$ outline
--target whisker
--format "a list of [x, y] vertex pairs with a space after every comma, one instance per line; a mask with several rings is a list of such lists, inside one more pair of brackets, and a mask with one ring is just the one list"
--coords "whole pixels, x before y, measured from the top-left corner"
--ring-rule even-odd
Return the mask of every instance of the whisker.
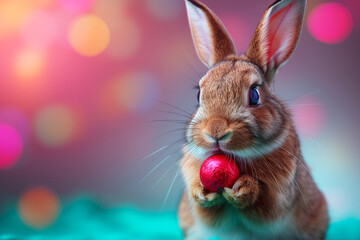
[[320, 89], [316, 90], [307, 94], [300, 97], [300, 98], [305, 97], [311, 96], [322, 92], [323, 90], [324, 89]]
[[159, 184], [159, 183], [167, 174], [171, 170], [173, 166], [176, 166], [174, 165], [178, 162], [175, 162], [175, 163], [171, 165], [159, 179], [151, 186], [151, 190], [152, 189], [158, 184]]
[[159, 122], [167, 122], [180, 123], [185, 124], [186, 122], [181, 120], [169, 119], [157, 119], [153, 120], [149, 120], [148, 123]]
[[324, 106], [324, 104], [316, 103], [312, 103], [314, 104], [308, 103], [310, 104], [292, 104], [288, 105], [291, 107], [306, 106]]
[[182, 150], [184, 147], [184, 145], [182, 145], [182, 146], [171, 153], [172, 154], [177, 153], [177, 152]]
[[[257, 179], [259, 179], [258, 174], [255, 167], [254, 167], [256, 178]], [[249, 163], [253, 165], [251, 162]]]
[[177, 149], [171, 153], [157, 164], [155, 167], [153, 167], [151, 171], [144, 176], [139, 182], [140, 183], [141, 183], [145, 180], [160, 166], [165, 162], [172, 156], [183, 148], [183, 146], [180, 147], [182, 148]]
[[142, 162], [152, 156], [161, 151], [170, 145], [166, 145], [162, 147], [161, 147], [150, 154], [141, 159], [140, 162]]
[[168, 191], [167, 192], [167, 193], [164, 200], [162, 205], [161, 208], [162, 209], [164, 208], [166, 204], [171, 190], [175, 182], [178, 175], [179, 175], [180, 171], [178, 170], [175, 175], [173, 181], [172, 181]]
[[287, 150], [283, 147], [280, 147], [279, 149], [286, 152], [287, 153], [291, 155], [289, 156], [292, 156], [299, 164], [303, 164], [302, 165], [308, 173], [310, 176], [311, 174], [310, 170], [306, 164], [299, 159], [293, 154]]
[[[141, 183], [147, 178], [161, 165], [165, 162], [172, 156], [182, 149], [183, 147], [182, 145], [181, 147], [172, 152], [171, 154], [166, 157], [160, 162], [147, 174], [138, 182]], [[154, 185], [157, 185], [161, 180], [170, 170], [177, 162], [178, 164], [177, 160], [176, 162], [172, 164], [170, 168], [168, 168], [166, 172], [160, 177]]]
[[181, 111], [185, 113], [190, 115], [191, 117], [192, 113], [190, 113], [183, 109], [174, 105], [167, 103], [158, 99], [153, 99], [156, 101], [162, 104], [172, 107]]
[[152, 123], [165, 122], [179, 124], [183, 124], [191, 126], [195, 125], [197, 123], [190, 123], [185, 121], [172, 119], [154, 119], [156, 120], [151, 120], [144, 122], [147, 123]]
[[183, 73], [179, 73], [179, 76], [181, 76], [189, 80], [193, 83], [198, 84], [198, 82], [196, 80], [198, 79], [194, 79], [194, 78], [187, 75]]
[[175, 112], [162, 110], [153, 109], [152, 111], [157, 112], [167, 113], [176, 115], [184, 117], [187, 119], [188, 119], [192, 116], [191, 115], [187, 115]]
[[[187, 130], [187, 126], [182, 127], [173, 129], [171, 129], [160, 134], [153, 139], [155, 140], [165, 135], [175, 132], [179, 131], [183, 131], [183, 132], [186, 136]], [[194, 130], [203, 130], [202, 128], [198, 128], [198, 127], [191, 126], [191, 129]], [[196, 136], [200, 136], [202, 135], [198, 133], [194, 133], [191, 135]]]
[[280, 146], [278, 149], [286, 152], [287, 153], [296, 160], [298, 160], [296, 161], [300, 164], [302, 164], [302, 165], [307, 171], [311, 176], [311, 173], [307, 165], [296, 156], [284, 148], [284, 147], [281, 142], [275, 140], [275, 143], [279, 144]]
[[186, 147], [185, 150], [187, 151], [184, 153], [188, 155], [186, 157], [184, 154], [185, 160], [189, 158], [189, 157], [195, 153], [194, 150], [196, 150], [197, 147], [196, 144], [192, 141], [184, 146]]
[[144, 176], [139, 182], [139, 184], [141, 183], [149, 177], [155, 170], [167, 160], [172, 156], [171, 154], [169, 155], [162, 160], [153, 168], [152, 169], [149, 173]]
[[162, 133], [156, 137], [155, 136], [155, 140], [158, 139], [163, 136], [174, 132], [181, 131], [185, 131], [185, 128], [176, 128], [178, 129], [173, 129], [165, 132], [163, 133]]
[[196, 69], [197, 66], [196, 65], [192, 59], [186, 54], [188, 56], [186, 56], [189, 61], [191, 61], [192, 64], [192, 66], [189, 62], [185, 61], [188, 66], [196, 73], [199, 79], [203, 78], [202, 77], [198, 71]]
[[307, 138], [313, 142], [317, 145], [323, 150], [326, 151], [327, 149], [319, 142], [313, 138], [307, 135], [302, 133], [303, 132], [298, 131], [298, 133], [306, 138]]
[[263, 163], [266, 167], [268, 170], [268, 171], [271, 175], [274, 182], [273, 186], [276, 188], [279, 193], [281, 193], [282, 192], [280, 188], [280, 185], [276, 178], [274, 174], [271, 170], [268, 164], [267, 165], [267, 161], [263, 161]]
[[[295, 184], [297, 189], [298, 189], [301, 196], [303, 200], [306, 207], [308, 208], [308, 206], [304, 196], [297, 181], [296, 182], [295, 176], [292, 175], [291, 172], [284, 167], [283, 169], [287, 171], [294, 180], [294, 184]], [[301, 161], [291, 153], [285, 149], [283, 148], [279, 148], [282, 150], [283, 150], [289, 154], [297, 161], [301, 164], [302, 164], [304, 168], [308, 173], [309, 174], [311, 174], [309, 168]], [[282, 164], [284, 166], [280, 161], [274, 160], [278, 163]]]
[[167, 145], [167, 149], [165, 150], [169, 150], [178, 143], [183, 141], [185, 139], [182, 137], [177, 139], [176, 140], [171, 142], [171, 143]]
[[303, 200], [306, 207], [307, 209], [308, 207], [308, 206], [304, 196], [296, 179], [294, 175], [284, 166], [282, 162], [277, 160], [278, 159], [274, 159], [277, 164], [281, 164], [282, 166], [283, 167], [279, 169], [282, 169], [288, 172], [288, 173], [291, 177], [293, 179], [294, 183], [296, 186], [296, 187], [300, 193], [300, 196], [301, 194]]
[[292, 101], [298, 99], [310, 96], [312, 96], [319, 93], [323, 91], [322, 89], [318, 89], [320, 90], [316, 90], [312, 92], [311, 92], [308, 94], [303, 95], [298, 97], [286, 99], [283, 99], [284, 102]]

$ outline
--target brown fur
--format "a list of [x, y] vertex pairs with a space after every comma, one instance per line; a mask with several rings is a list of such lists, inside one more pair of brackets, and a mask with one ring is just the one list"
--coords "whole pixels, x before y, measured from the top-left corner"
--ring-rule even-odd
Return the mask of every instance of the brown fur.
[[[309, 172], [309, 170], [302, 158], [296, 133], [292, 128], [292, 133], [288, 137], [282, 147], [265, 157], [254, 159], [252, 163], [239, 163], [240, 175], [239, 182], [244, 182], [244, 176], [247, 182], [251, 182], [246, 185], [239, 188], [243, 191], [239, 198], [245, 198], [236, 202], [224, 196], [228, 201], [232, 205], [239, 209], [239, 214], [246, 217], [255, 224], [265, 224], [285, 215], [291, 210], [299, 236], [294, 234], [292, 237], [302, 239], [323, 239], [329, 222], [326, 202], [322, 194], [316, 186]], [[186, 204], [188, 208], [179, 210], [179, 221], [183, 225], [187, 222], [187, 226], [182, 228], [185, 233], [193, 224], [193, 218], [185, 220], [181, 215], [194, 216], [191, 214], [196, 214], [202, 221], [210, 226], [216, 226], [221, 218], [226, 202], [219, 200], [214, 203], [208, 204], [207, 200], [200, 201], [194, 197], [200, 190], [204, 199], [206, 199], [208, 192], [205, 191], [200, 182], [199, 175], [201, 163], [198, 159], [185, 156], [181, 163], [182, 169], [185, 179], [191, 182], [192, 200], [182, 197], [182, 204]], [[286, 202], [279, 204], [277, 197], [281, 192], [286, 198]], [[217, 198], [217, 196], [212, 196], [212, 198]]]
[[[198, 7], [205, 13], [206, 19], [212, 26], [213, 55], [217, 61], [200, 81], [200, 104], [187, 126], [187, 144], [184, 149], [185, 154], [181, 162], [181, 169], [186, 185], [186, 189], [179, 206], [179, 219], [180, 225], [187, 239], [204, 239], [213, 235], [234, 239], [242, 238], [249, 239], [324, 239], [329, 220], [325, 198], [317, 187], [302, 156], [299, 141], [290, 113], [281, 100], [274, 95], [272, 88], [272, 78], [278, 68], [289, 58], [297, 43], [301, 28], [305, 0], [289, 0], [277, 1], [266, 10], [250, 44], [247, 54], [240, 57], [234, 55], [232, 45], [228, 43], [229, 39], [225, 33], [226, 45], [222, 45], [221, 40], [224, 36], [224, 28], [215, 15], [205, 5], [193, 0], [190, 7]], [[240, 173], [239, 177], [231, 188], [226, 188], [220, 193], [209, 192], [202, 186], [199, 175], [201, 165], [205, 158], [219, 152], [231, 156], [238, 165]], [[265, 17], [267, 11], [271, 11], [272, 20], [295, 6], [298, 14], [293, 22], [294, 31], [289, 38], [291, 43], [279, 59], [268, 55], [267, 42], [263, 39], [265, 26], [271, 28]], [[248, 90], [255, 85], [261, 98], [258, 105], [248, 105]], [[196, 46], [196, 27], [192, 31]], [[193, 18], [189, 17], [191, 26], [197, 26], [191, 23]]]

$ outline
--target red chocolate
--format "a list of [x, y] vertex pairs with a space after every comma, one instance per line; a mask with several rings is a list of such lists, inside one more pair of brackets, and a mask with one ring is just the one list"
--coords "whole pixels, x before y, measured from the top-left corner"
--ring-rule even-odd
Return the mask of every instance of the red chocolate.
[[239, 170], [237, 165], [235, 161], [229, 158], [224, 155], [217, 154], [210, 157], [205, 160], [202, 165], [200, 171], [200, 178], [201, 182], [206, 189], [212, 192], [219, 192], [219, 189], [223, 189], [226, 187], [232, 187], [235, 182], [239, 176]]

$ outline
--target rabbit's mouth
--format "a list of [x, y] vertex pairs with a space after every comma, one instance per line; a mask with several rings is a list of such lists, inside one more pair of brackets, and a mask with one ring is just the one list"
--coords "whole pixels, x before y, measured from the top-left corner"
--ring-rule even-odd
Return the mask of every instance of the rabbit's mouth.
[[230, 151], [227, 151], [227, 150], [220, 147], [218, 147], [214, 149], [209, 151], [211, 153], [209, 154], [210, 156], [215, 155], [222, 155], [231, 156], [232, 159], [236, 160], [240, 160], [239, 158], [241, 157], [237, 156]]
[[226, 152], [220, 149], [216, 150], [213, 150], [212, 153], [211, 151], [212, 155], [216, 155], [221, 154], [222, 155], [226, 155]]
[[244, 159], [237, 155], [236, 155], [230, 151], [225, 150], [221, 149], [219, 149], [211, 151], [211, 155], [223, 155], [231, 157], [231, 159], [236, 160], [234, 161], [238, 162], [244, 161]]
[[230, 157], [239, 163], [245, 161], [249, 159], [250, 153], [246, 152], [247, 155], [243, 156], [232, 150], [229, 150], [221, 146], [215, 146], [211, 148], [205, 148], [201, 146], [196, 145], [189, 149], [189, 145], [185, 145], [185, 152], [187, 152], [201, 161], [203, 161], [209, 157], [211, 156], [220, 154], [221, 155], [225, 155]]
[[215, 144], [214, 145], [210, 150], [210, 153], [213, 155], [219, 154], [224, 155], [230, 154], [227, 152], [226, 151], [223, 146], [220, 145], [219, 142], [215, 142], [217, 143]]

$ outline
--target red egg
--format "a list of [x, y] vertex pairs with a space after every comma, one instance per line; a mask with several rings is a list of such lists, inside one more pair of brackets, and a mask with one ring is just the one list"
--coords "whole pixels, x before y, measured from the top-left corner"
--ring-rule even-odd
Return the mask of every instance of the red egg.
[[229, 158], [224, 155], [217, 154], [210, 157], [205, 160], [202, 165], [200, 171], [200, 178], [201, 182], [206, 189], [212, 192], [219, 192], [219, 189], [223, 189], [226, 187], [232, 187], [239, 175], [239, 170], [237, 165], [235, 161]]

